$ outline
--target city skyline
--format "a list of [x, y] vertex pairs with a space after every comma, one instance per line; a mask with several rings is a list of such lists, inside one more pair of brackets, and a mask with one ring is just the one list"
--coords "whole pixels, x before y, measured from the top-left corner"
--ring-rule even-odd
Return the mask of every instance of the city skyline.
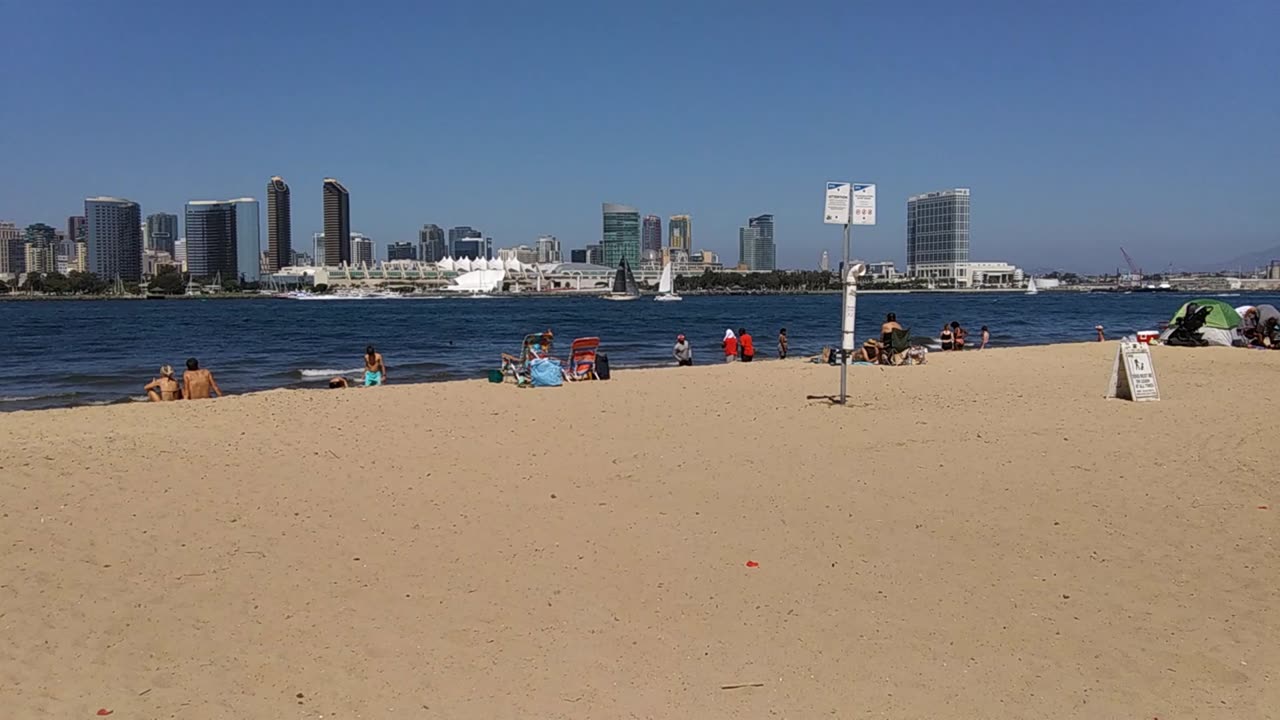
[[[350, 42], [379, 47], [379, 52], [314, 61], [313, 48], [326, 46], [330, 24], [280, 5], [254, 6], [254, 27], [241, 28], [235, 11], [199, 19], [204, 40], [193, 50], [181, 34], [152, 36], [153, 53], [116, 53], [104, 28], [142, 27], [156, 19], [146, 8], [29, 3], [13, 7], [6, 18], [17, 31], [0, 52], [23, 77], [24, 101], [44, 110], [7, 118], [6, 173], [0, 180], [0, 219], [60, 226], [86, 196], [125, 196], [151, 211], [177, 212], [189, 197], [261, 196], [263, 180], [276, 173], [304, 189], [291, 198], [296, 247], [321, 228], [322, 201], [313, 186], [322, 177], [339, 176], [357, 198], [351, 220], [380, 242], [411, 241], [422, 222], [477, 224], [500, 244], [524, 243], [553, 232], [568, 249], [600, 241], [599, 202], [616, 198], [642, 209], [687, 212], [698, 219], [695, 244], [731, 258], [743, 216], [767, 207], [788, 236], [777, 246], [780, 267], [811, 267], [820, 250], [839, 244], [839, 231], [821, 224], [821, 189], [826, 180], [875, 181], [881, 195], [878, 226], [854, 230], [855, 255], [904, 259], [905, 198], [933, 188], [965, 186], [982, 199], [973, 240], [985, 253], [1024, 265], [1107, 271], [1119, 264], [1121, 244], [1149, 268], [1195, 264], [1211, 246], [1227, 257], [1280, 244], [1268, 207], [1269, 189], [1280, 182], [1280, 164], [1264, 161], [1280, 106], [1268, 69], [1280, 66], [1280, 46], [1271, 35], [1280, 7], [1248, 0], [1212, 10], [1177, 1], [1159, 10], [1139, 5], [1081, 10], [1060, 6], [957, 6], [926, 1], [924, 5], [867, 7], [823, 2], [805, 7], [753, 7], [730, 16], [708, 7], [685, 7], [673, 26], [660, 6], [649, 12], [561, 4], [493, 26], [477, 7], [398, 4], [377, 10], [353, 6], [344, 17]], [[258, 78], [223, 89], [222, 101], [181, 122], [138, 97], [182, 97], [187, 79], [216, 73]], [[613, 40], [589, 32], [592, 22], [623, 21], [631, 32], [656, 38], [642, 58], [608, 51]], [[471, 34], [481, 27], [491, 45], [483, 56], [426, 58], [420, 48]], [[90, 106], [65, 88], [93, 88], [102, 74], [122, 79], [117, 93], [98, 93]], [[741, 38], [768, 32], [768, 51], [739, 58]], [[378, 112], [314, 113], [338, 99]], [[77, 40], [55, 55], [39, 39], [66, 33]], [[196, 19], [193, 8], [174, 6], [164, 11], [180, 26]], [[673, 98], [679, 111], [633, 101], [650, 94]], [[406, 92], [406, 77], [420, 77], [431, 92]], [[1193, 186], [1198, 213], [1182, 207]], [[442, 102], [476, 112], [439, 112]], [[267, 65], [283, 85], [260, 79]], [[751, 98], [758, 111], [741, 112], [743, 98]], [[1070, 198], [1068, 213], [1050, 199]]]

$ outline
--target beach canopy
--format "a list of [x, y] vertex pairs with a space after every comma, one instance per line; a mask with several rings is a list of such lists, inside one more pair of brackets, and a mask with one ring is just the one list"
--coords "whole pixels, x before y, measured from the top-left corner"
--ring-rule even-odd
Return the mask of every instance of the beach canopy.
[[1238, 328], [1241, 324], [1241, 317], [1232, 306], [1222, 301], [1211, 299], [1195, 299], [1181, 306], [1170, 321], [1171, 326], [1185, 316], [1189, 305], [1195, 305], [1201, 308], [1207, 307], [1211, 310], [1206, 318], [1205, 327], [1228, 330]]

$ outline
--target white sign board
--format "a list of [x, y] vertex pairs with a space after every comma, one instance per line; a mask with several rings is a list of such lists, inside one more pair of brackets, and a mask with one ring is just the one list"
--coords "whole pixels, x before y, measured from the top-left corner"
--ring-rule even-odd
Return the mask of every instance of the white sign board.
[[826, 198], [824, 216], [824, 223], [829, 224], [845, 225], [850, 223], [850, 201], [852, 184], [845, 182], [826, 182]]
[[851, 225], [875, 225], [876, 193], [876, 184], [856, 183], [852, 185], [852, 212]]
[[1117, 398], [1138, 401], [1159, 401], [1159, 391], [1149, 346], [1143, 343], [1122, 341], [1117, 349], [1107, 393], [1107, 398]]

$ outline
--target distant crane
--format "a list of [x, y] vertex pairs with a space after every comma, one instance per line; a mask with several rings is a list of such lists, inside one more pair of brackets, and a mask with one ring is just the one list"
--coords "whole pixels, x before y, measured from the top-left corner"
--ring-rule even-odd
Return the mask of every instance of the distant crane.
[[1137, 267], [1136, 263], [1122, 246], [1120, 250], [1125, 260], [1130, 272], [1130, 284], [1135, 285], [1142, 280], [1143, 275], [1141, 269]]

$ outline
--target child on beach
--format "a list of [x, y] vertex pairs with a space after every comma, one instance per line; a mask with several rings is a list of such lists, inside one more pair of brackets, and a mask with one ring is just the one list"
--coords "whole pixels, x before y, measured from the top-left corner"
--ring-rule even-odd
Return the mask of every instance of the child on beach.
[[981, 350], [986, 349], [989, 343], [990, 337], [990, 333], [988, 327], [984, 325], [981, 329], [981, 341], [978, 349]]
[[788, 340], [786, 328], [782, 328], [779, 333], [778, 340], [778, 355], [779, 359], [786, 359], [788, 351]]

